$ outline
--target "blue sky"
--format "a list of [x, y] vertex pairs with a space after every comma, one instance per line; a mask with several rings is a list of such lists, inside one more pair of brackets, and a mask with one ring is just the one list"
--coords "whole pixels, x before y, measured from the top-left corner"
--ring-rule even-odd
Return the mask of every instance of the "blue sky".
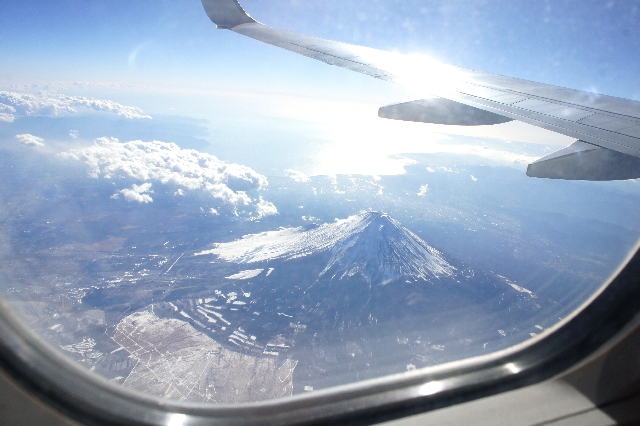
[[[456, 65], [583, 89], [589, 88], [613, 95], [639, 98], [640, 90], [637, 74], [640, 64], [640, 1], [384, 1], [292, 1], [275, 3], [246, 0], [243, 5], [257, 19], [272, 25], [334, 39], [404, 52], [423, 52]], [[214, 29], [198, 0], [178, 1], [106, 1], [54, 0], [46, 2], [27, 0], [4, 0], [0, 20], [0, 78], [2, 83], [53, 80], [107, 81], [149, 84], [205, 85], [228, 80], [244, 79], [250, 84], [255, 83], [254, 71], [258, 66], [264, 83], [276, 87], [286, 83], [306, 84], [299, 71], [320, 79], [313, 82], [329, 85], [335, 73], [301, 58]]]

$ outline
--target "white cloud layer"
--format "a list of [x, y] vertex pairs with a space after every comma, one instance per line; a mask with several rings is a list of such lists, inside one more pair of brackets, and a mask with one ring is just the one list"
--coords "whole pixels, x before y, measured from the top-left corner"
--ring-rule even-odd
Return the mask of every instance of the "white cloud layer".
[[88, 110], [112, 113], [130, 119], [140, 119], [145, 118], [150, 119], [151, 117], [143, 114], [139, 108], [131, 106], [125, 106], [109, 100], [101, 100], [78, 96], [68, 96], [60, 94], [52, 94], [44, 92], [37, 94], [20, 93], [16, 92], [0, 91], [0, 120], [12, 122], [16, 116], [55, 116], [61, 113], [76, 113], [80, 110]]
[[44, 141], [44, 139], [30, 134], [19, 134], [21, 135], [16, 135], [16, 137], [15, 138], [23, 144], [29, 146], [45, 146]]
[[[267, 185], [267, 179], [250, 168], [242, 165], [224, 162], [212, 155], [189, 149], [182, 149], [176, 144], [157, 141], [150, 142], [136, 141], [121, 143], [116, 138], [98, 138], [92, 146], [79, 149], [73, 149], [61, 156], [84, 162], [90, 167], [89, 173], [93, 177], [103, 177], [108, 179], [124, 177], [133, 178], [151, 185], [150, 180], [166, 185], [174, 186], [173, 195], [184, 195], [186, 191], [202, 190], [208, 193], [214, 198], [235, 209], [240, 206], [253, 206], [258, 217], [278, 213], [273, 204], [261, 198], [254, 200], [244, 191], [255, 189], [260, 189]], [[120, 191], [126, 198], [138, 201], [138, 197], [132, 193], [123, 191], [133, 191], [143, 198], [149, 196], [137, 190], [133, 189]]]

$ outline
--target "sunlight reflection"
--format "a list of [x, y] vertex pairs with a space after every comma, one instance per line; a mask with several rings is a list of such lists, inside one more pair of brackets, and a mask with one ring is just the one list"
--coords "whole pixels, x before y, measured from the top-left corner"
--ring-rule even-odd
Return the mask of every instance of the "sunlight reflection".
[[[474, 155], [524, 170], [527, 164], [534, 161], [536, 157], [471, 143], [461, 143], [443, 132], [473, 135], [473, 129], [465, 128], [461, 126], [449, 126], [381, 119], [377, 115], [377, 105], [352, 102], [337, 102], [308, 98], [310, 99], [298, 99], [294, 102], [278, 102], [279, 113], [295, 119], [318, 123], [323, 132], [319, 136], [328, 142], [318, 150], [315, 164], [304, 172], [311, 175], [359, 174], [376, 175], [392, 175], [404, 173], [404, 167], [414, 161], [401, 154], [414, 153], [446, 153], [462, 155]], [[481, 126], [485, 137], [500, 137], [500, 130], [499, 126]], [[512, 134], [520, 133], [514, 126], [508, 126], [503, 128]], [[523, 125], [525, 131], [532, 126]]]

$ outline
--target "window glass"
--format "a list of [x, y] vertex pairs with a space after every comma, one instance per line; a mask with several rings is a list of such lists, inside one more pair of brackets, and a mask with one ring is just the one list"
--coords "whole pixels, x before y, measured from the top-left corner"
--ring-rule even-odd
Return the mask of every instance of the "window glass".
[[[325, 64], [216, 28], [198, 2], [50, 1], [4, 1], [0, 30], [0, 292], [25, 321], [57, 349], [90, 370], [124, 386], [166, 398], [215, 403], [257, 401], [308, 392], [494, 352], [538, 336], [585, 302], [621, 264], [639, 239], [640, 186], [637, 180], [598, 182], [532, 178], [525, 174], [528, 163], [574, 143], [576, 139], [516, 121], [488, 126], [459, 126], [390, 120], [378, 117], [378, 107], [426, 98], [424, 91], [439, 84], [435, 74], [414, 76], [424, 85], [419, 90]], [[419, 62], [429, 58], [448, 64], [622, 98], [640, 100], [638, 2], [555, 2], [341, 1], [267, 3], [247, 0], [242, 5], [259, 21], [288, 30], [404, 54]]]

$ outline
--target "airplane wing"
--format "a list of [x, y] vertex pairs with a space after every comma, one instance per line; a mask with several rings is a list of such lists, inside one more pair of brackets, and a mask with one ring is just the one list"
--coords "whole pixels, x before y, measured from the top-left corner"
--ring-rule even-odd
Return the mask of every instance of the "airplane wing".
[[417, 57], [329, 40], [270, 27], [258, 22], [248, 15], [236, 0], [201, 0], [206, 13], [217, 26], [305, 56], [380, 79], [415, 87], [419, 93], [428, 93], [431, 98], [381, 107], [378, 116], [391, 119], [453, 125], [489, 125], [518, 120], [578, 139], [568, 147], [535, 161], [528, 166], [527, 175], [534, 177], [577, 180], [615, 180], [640, 178], [640, 102], [570, 89], [442, 64], [424, 57]]

